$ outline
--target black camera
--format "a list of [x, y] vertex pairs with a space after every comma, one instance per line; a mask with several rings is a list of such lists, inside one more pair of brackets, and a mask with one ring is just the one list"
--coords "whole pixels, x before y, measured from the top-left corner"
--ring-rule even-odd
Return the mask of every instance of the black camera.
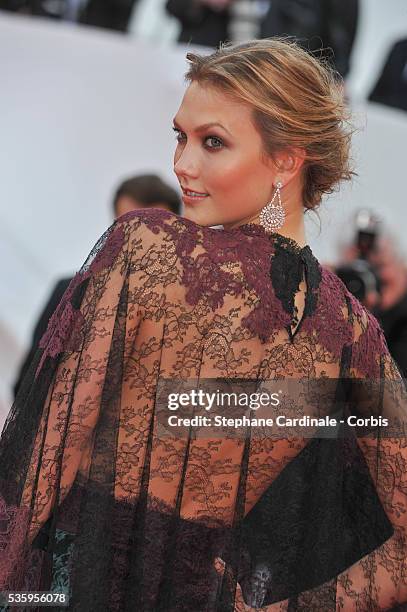
[[370, 211], [366, 209], [362, 209], [357, 214], [355, 220], [355, 245], [357, 249], [357, 257], [349, 263], [338, 267], [335, 271], [337, 275], [344, 283], [348, 289], [357, 299], [363, 303], [368, 295], [373, 292], [380, 294], [381, 287], [380, 278], [374, 266], [369, 261], [369, 255], [375, 251], [379, 234], [380, 220]]

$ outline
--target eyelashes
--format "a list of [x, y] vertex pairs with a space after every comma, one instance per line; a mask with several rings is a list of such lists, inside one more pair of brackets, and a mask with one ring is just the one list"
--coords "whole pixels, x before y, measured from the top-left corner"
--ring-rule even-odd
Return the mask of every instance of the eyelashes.
[[[203, 142], [206, 149], [212, 151], [220, 149], [224, 147], [224, 143], [220, 137], [213, 135], [209, 135], [204, 138]], [[176, 141], [179, 143], [185, 142], [186, 138], [185, 134], [179, 129], [175, 127], [171, 127], [176, 134]], [[209, 141], [218, 143], [214, 146], [209, 146], [205, 144], [208, 140]]]
[[172, 130], [175, 132], [176, 136], [176, 140], [177, 142], [181, 142], [182, 140], [182, 133], [178, 128], [174, 127], [172, 127]]

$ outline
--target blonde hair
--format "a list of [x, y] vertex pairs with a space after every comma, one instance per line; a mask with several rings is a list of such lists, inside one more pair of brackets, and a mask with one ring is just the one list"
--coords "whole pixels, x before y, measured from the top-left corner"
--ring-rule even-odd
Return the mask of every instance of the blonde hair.
[[355, 173], [351, 170], [349, 156], [352, 133], [350, 122], [350, 114], [343, 96], [343, 88], [339, 75], [326, 63], [311, 55], [292, 40], [275, 36], [268, 39], [254, 40], [241, 44], [226, 43], [210, 55], [186, 54], [190, 65], [185, 77], [187, 82], [211, 85], [237, 100], [247, 104], [253, 109], [253, 123], [263, 140], [263, 153], [272, 157], [279, 151], [297, 147], [304, 149], [306, 154], [303, 168], [303, 204], [306, 209], [314, 209], [320, 204], [323, 194], [332, 193], [341, 180], [350, 180]]

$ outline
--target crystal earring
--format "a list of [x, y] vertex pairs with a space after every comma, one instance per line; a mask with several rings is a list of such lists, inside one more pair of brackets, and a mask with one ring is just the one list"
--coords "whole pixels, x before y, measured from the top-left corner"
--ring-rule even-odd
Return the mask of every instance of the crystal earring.
[[[283, 185], [279, 180], [276, 184], [276, 190], [271, 201], [260, 211], [259, 222], [267, 232], [272, 232], [278, 230], [283, 226], [285, 219], [285, 211], [281, 199], [281, 190]], [[274, 203], [277, 196], [278, 202], [277, 206]]]

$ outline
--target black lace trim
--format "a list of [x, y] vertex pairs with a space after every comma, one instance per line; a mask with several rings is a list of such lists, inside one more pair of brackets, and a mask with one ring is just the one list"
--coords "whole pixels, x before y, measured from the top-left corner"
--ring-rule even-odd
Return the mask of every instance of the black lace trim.
[[[293, 325], [300, 324], [307, 317], [313, 315], [317, 307], [318, 291], [322, 278], [321, 266], [308, 245], [301, 247], [292, 239], [280, 234], [274, 234], [270, 235], [274, 248], [270, 268], [270, 276], [276, 295], [282, 303], [285, 311], [291, 315]], [[295, 297], [303, 277], [305, 268], [305, 278], [307, 287], [303, 314], [300, 322], [298, 318], [298, 311], [295, 305]]]
[[[291, 338], [296, 334], [306, 317], [312, 316], [316, 310], [318, 301], [318, 291], [322, 278], [322, 272], [320, 264], [314, 255], [309, 245], [302, 247], [293, 239], [276, 232], [269, 234], [260, 224], [248, 223], [239, 226], [232, 231], [241, 231], [249, 235], [267, 237], [273, 244], [273, 253], [270, 264], [270, 276], [276, 296], [281, 302], [284, 309], [291, 317], [291, 324], [286, 326]], [[295, 304], [295, 296], [298, 291], [305, 269], [305, 278], [307, 287], [303, 314], [300, 321], [298, 315], [298, 310]]]

